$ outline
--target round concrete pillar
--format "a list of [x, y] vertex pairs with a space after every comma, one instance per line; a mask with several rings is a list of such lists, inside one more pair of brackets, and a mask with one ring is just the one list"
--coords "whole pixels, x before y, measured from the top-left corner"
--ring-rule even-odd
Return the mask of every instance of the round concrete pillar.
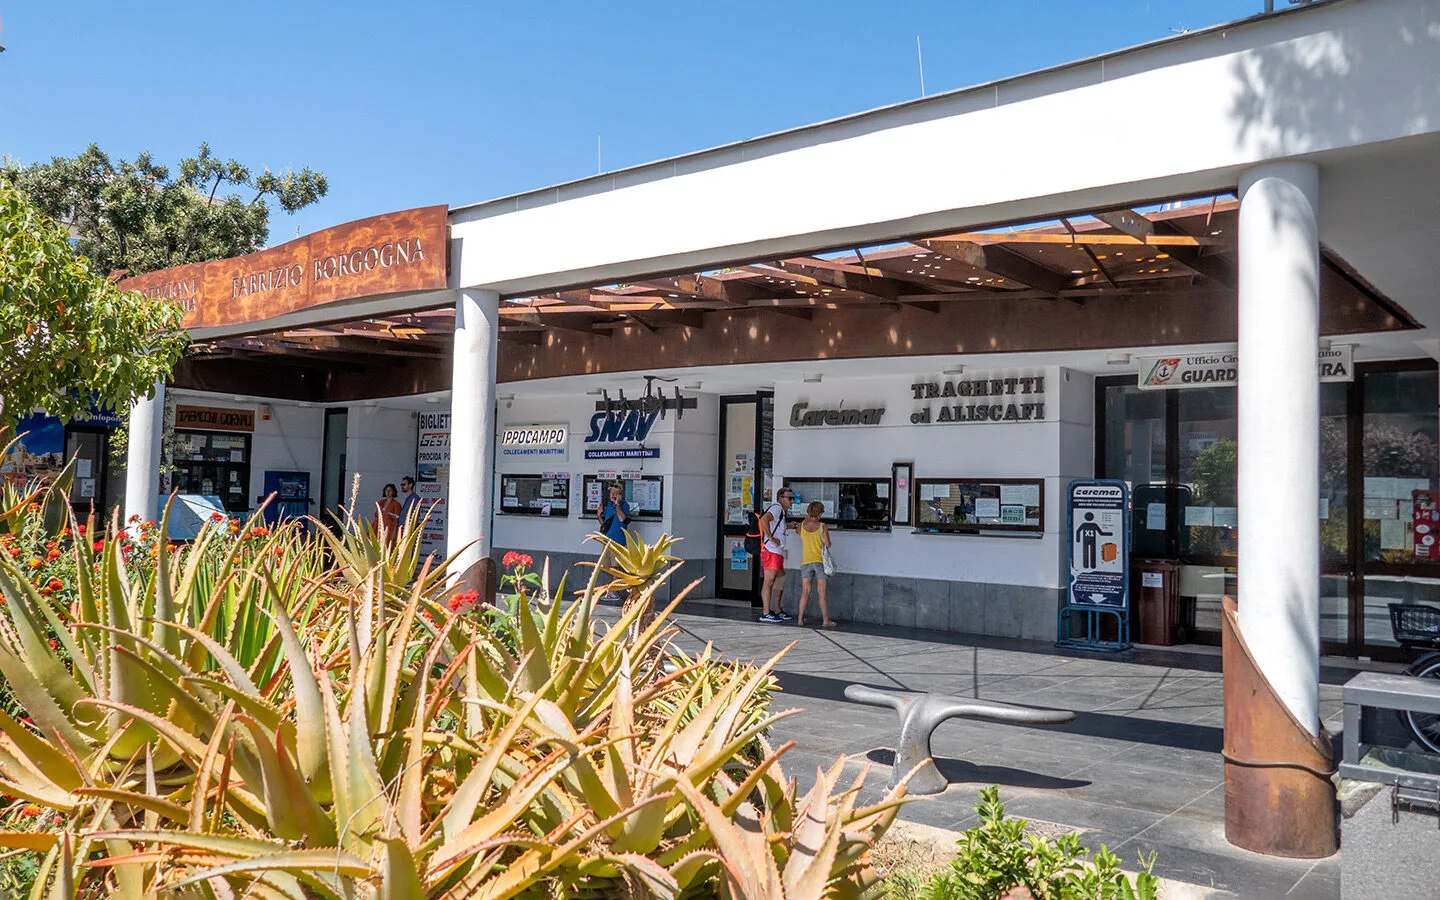
[[125, 501], [123, 513], [126, 523], [135, 515], [144, 521], [158, 518], [158, 499], [160, 488], [162, 433], [164, 421], [165, 389], [163, 382], [157, 381], [150, 395], [138, 399], [133, 403], [129, 412]]
[[469, 581], [478, 561], [489, 558], [492, 542], [490, 529], [494, 463], [495, 395], [497, 357], [499, 294], [493, 291], [461, 290], [457, 299], [454, 344], [451, 423], [451, 461], [447, 519], [447, 554], [456, 558], [454, 572]]

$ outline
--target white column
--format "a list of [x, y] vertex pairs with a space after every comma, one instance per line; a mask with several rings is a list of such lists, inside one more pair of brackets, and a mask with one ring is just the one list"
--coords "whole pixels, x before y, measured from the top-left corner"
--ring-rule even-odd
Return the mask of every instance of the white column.
[[163, 381], [157, 381], [150, 396], [137, 399], [130, 408], [127, 444], [127, 461], [124, 518], [127, 522], [136, 514], [143, 520], [157, 519], [157, 500], [160, 489], [161, 452], [165, 402]]
[[494, 465], [495, 396], [497, 356], [499, 294], [493, 291], [461, 290], [457, 299], [454, 344], [451, 419], [451, 460], [447, 520], [447, 555], [459, 554], [454, 571], [458, 576], [465, 573], [479, 560], [489, 556], [491, 548], [490, 519]]
[[1319, 455], [1318, 302], [1317, 167], [1307, 162], [1268, 163], [1245, 174], [1240, 183], [1238, 302], [1239, 367], [1238, 390], [1238, 610], [1241, 630], [1258, 666], [1300, 725], [1318, 735], [1319, 611], [1318, 459]]

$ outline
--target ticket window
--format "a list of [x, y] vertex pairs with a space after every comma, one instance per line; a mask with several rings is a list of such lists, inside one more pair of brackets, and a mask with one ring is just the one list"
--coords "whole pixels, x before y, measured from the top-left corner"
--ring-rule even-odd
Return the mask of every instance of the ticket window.
[[249, 511], [251, 435], [176, 430], [173, 454], [173, 488], [181, 493], [218, 497], [227, 511], [242, 515]]

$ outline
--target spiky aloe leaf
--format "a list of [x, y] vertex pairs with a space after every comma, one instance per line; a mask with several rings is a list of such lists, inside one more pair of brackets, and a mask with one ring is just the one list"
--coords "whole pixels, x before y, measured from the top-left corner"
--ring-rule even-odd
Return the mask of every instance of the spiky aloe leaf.
[[325, 713], [319, 685], [309, 660], [296, 634], [288, 612], [278, 600], [280, 595], [267, 571], [266, 580], [268, 588], [267, 596], [271, 601], [270, 612], [282, 641], [292, 680], [296, 712], [296, 746], [299, 768], [306, 782], [322, 802], [329, 799], [331, 792], [328, 746], [325, 733]]

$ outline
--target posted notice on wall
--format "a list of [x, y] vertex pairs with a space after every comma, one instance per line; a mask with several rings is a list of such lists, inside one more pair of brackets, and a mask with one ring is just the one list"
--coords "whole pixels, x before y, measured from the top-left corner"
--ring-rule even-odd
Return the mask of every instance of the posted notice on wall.
[[447, 540], [447, 517], [449, 470], [451, 459], [450, 432], [451, 413], [447, 412], [424, 412], [419, 415], [419, 426], [417, 440], [415, 491], [421, 502], [421, 515], [426, 518], [420, 541], [420, 552], [422, 556], [434, 553], [442, 560], [445, 556]]
[[1069, 604], [1076, 605], [1124, 609], [1128, 607], [1128, 535], [1126, 529], [1128, 490], [1124, 482], [1103, 480], [1072, 481], [1068, 491], [1070, 543], [1070, 573]]

